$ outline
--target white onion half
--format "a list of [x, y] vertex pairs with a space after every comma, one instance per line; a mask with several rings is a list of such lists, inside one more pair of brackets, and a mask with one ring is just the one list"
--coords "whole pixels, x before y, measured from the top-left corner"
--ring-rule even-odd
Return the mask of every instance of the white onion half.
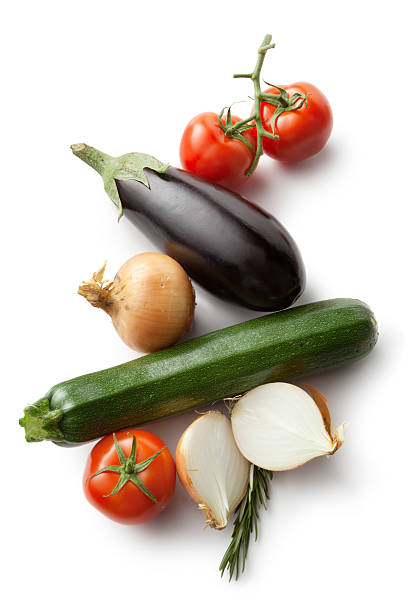
[[270, 383], [254, 388], [238, 400], [234, 406], [231, 415], [232, 429], [238, 447], [243, 455], [252, 463], [267, 470], [278, 471], [294, 469], [319, 456], [332, 454], [342, 445], [344, 424], [332, 433], [330, 416], [325, 399], [319, 392], [308, 386], [310, 394], [298, 386], [286, 383]]
[[237, 448], [232, 432], [230, 421], [225, 415], [217, 411], [210, 411], [197, 419], [186, 429], [179, 441], [176, 452], [176, 466], [179, 477], [184, 487], [204, 513], [208, 525], [217, 529], [221, 529], [225, 527], [230, 516], [245, 494], [248, 485], [249, 471], [250, 465]]

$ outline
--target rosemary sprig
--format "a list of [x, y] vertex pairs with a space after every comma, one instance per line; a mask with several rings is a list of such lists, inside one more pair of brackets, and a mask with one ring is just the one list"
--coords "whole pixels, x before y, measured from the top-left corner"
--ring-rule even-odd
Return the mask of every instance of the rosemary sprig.
[[257, 467], [252, 464], [250, 470], [250, 475], [248, 488], [245, 496], [236, 510], [237, 516], [234, 522], [234, 526], [231, 542], [224, 555], [219, 568], [222, 577], [226, 569], [229, 573], [230, 582], [235, 572], [235, 577], [237, 581], [240, 573], [244, 572], [247, 553], [252, 532], [255, 531], [255, 541], [258, 536], [258, 527], [257, 522], [259, 518], [259, 511], [262, 505], [266, 510], [269, 497], [269, 485], [268, 478], [272, 480], [273, 472]]

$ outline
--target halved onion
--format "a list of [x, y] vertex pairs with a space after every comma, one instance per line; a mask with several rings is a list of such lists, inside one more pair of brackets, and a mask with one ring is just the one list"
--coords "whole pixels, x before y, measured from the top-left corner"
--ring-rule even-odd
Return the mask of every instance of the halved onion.
[[241, 397], [234, 405], [231, 415], [233, 435], [242, 454], [252, 463], [267, 470], [278, 471], [294, 469], [319, 456], [333, 454], [343, 443], [344, 424], [331, 433], [331, 419], [324, 396], [308, 385], [309, 393], [297, 386], [286, 383], [271, 383], [256, 387]]
[[229, 419], [223, 414], [217, 411], [210, 411], [197, 419], [186, 429], [179, 441], [176, 452], [176, 466], [179, 477], [186, 490], [204, 513], [208, 525], [217, 529], [221, 529], [225, 527], [230, 516], [245, 494], [248, 484], [250, 464], [242, 455], [238, 449], [233, 436]]

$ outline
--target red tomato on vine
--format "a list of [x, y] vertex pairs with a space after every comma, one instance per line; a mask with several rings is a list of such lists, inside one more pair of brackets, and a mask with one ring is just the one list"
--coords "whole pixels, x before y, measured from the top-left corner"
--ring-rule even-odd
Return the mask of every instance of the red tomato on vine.
[[[233, 188], [238, 186], [246, 180], [246, 174], [255, 158], [256, 136], [252, 134], [252, 130], [245, 131], [243, 135], [249, 142], [253, 150], [242, 140], [228, 137], [224, 132], [219, 123], [219, 116], [213, 112], [204, 112], [193, 118], [185, 128], [180, 145], [180, 160], [184, 169], [228, 188]], [[231, 115], [231, 121], [233, 125], [241, 121], [239, 117]], [[222, 123], [226, 125], [226, 118], [222, 117]]]
[[[318, 88], [306, 82], [299, 82], [283, 87], [289, 97], [296, 93], [302, 94], [307, 97], [299, 109], [281, 113], [274, 120], [273, 116], [277, 107], [267, 102], [261, 101], [261, 118], [264, 129], [270, 133], [275, 133], [280, 139], [274, 139], [264, 136], [262, 142], [264, 153], [273, 158], [285, 162], [299, 162], [316, 154], [324, 147], [331, 133], [333, 122], [331, 109], [328, 100]], [[280, 94], [279, 89], [272, 87], [263, 93], [267, 94]]]

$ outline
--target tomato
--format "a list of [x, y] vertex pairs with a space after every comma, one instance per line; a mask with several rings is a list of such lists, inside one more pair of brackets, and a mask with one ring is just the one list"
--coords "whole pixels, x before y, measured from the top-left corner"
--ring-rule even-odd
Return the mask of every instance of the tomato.
[[[255, 156], [254, 152], [242, 141], [226, 136], [219, 124], [217, 114], [213, 112], [204, 112], [193, 118], [186, 127], [181, 140], [180, 149], [180, 160], [184, 169], [228, 188], [233, 188], [238, 186], [246, 180], [245, 174], [249, 169]], [[243, 134], [256, 150], [256, 135], [246, 130]], [[236, 116], [230, 116], [233, 124], [242, 120]], [[225, 117], [221, 120], [225, 124]]]
[[[307, 95], [307, 102], [299, 110], [289, 111], [278, 116], [275, 125], [275, 134], [279, 134], [279, 140], [263, 137], [263, 150], [269, 156], [284, 162], [297, 162], [308, 158], [316, 154], [324, 147], [331, 133], [333, 124], [331, 108], [328, 101], [324, 95], [317, 87], [305, 82], [300, 82], [283, 87], [289, 96], [297, 92]], [[272, 128], [270, 122], [276, 107], [269, 103], [261, 102], [261, 116], [264, 127], [267, 131], [272, 132]], [[273, 87], [263, 93], [279, 94], [279, 90]]]
[[86, 497], [91, 504], [112, 520], [127, 524], [136, 524], [149, 521], [164, 509], [170, 501], [174, 493], [176, 478], [175, 463], [169, 450], [159, 437], [145, 430], [131, 429], [103, 437], [93, 448], [88, 458], [83, 479], [83, 484]]

